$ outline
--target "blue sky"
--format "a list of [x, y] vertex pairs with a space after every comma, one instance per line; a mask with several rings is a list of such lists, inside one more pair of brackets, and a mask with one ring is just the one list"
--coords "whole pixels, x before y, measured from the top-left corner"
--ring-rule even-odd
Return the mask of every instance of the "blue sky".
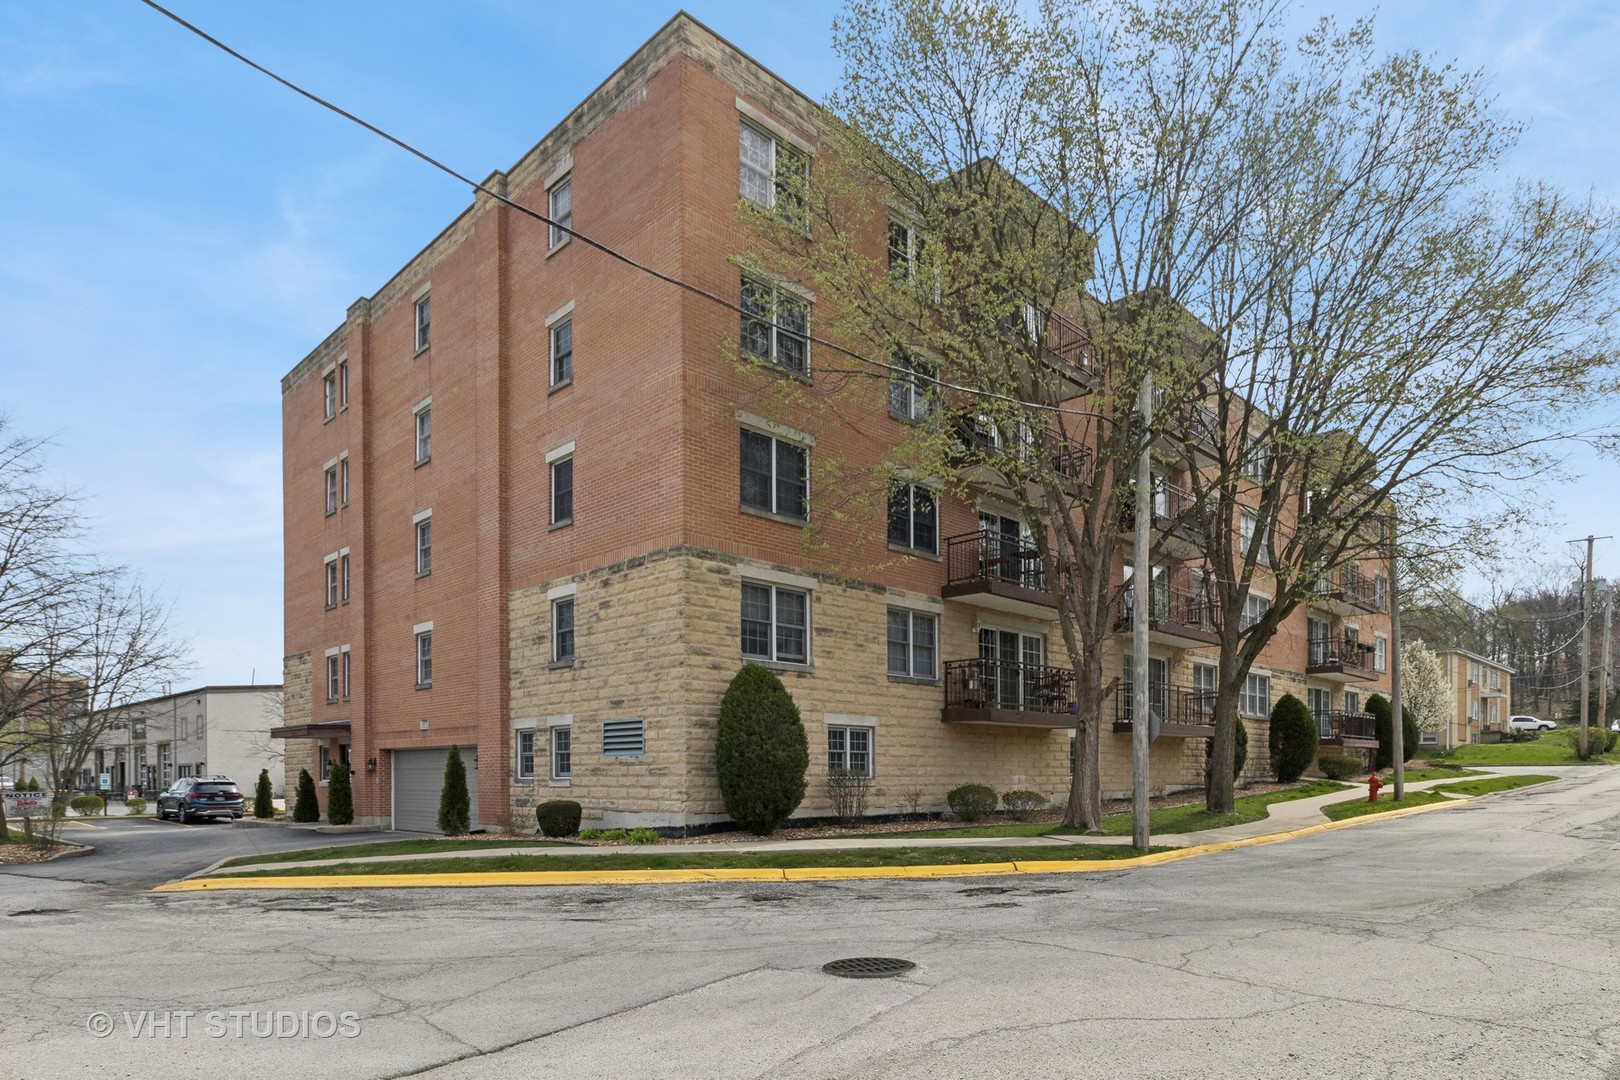
[[[349, 302], [374, 290], [468, 203], [468, 194], [448, 178], [246, 69], [133, 0], [85, 0], [69, 4], [0, 4], [0, 326], [0, 404], [15, 432], [51, 436], [50, 467], [60, 481], [82, 490], [96, 548], [136, 569], [174, 598], [176, 629], [193, 640], [197, 682], [279, 681], [282, 651], [279, 378], [340, 322]], [[277, 2], [174, 1], [174, 10], [242, 51], [477, 178], [508, 166], [675, 12], [668, 3], [542, 4], [517, 0]], [[1600, 0], [1514, 4], [1409, 0], [1378, 13], [1380, 46], [1421, 51], [1491, 72], [1501, 108], [1530, 124], [1513, 170], [1620, 200], [1620, 130], [1611, 113], [1620, 96], [1620, 5]], [[690, 2], [689, 11], [814, 98], [826, 95], [839, 73], [828, 43], [835, 3]], [[1582, 479], [1552, 492], [1545, 530], [1527, 541], [1530, 556], [1565, 559], [1564, 537], [1620, 532], [1614, 465], [1583, 454], [1571, 465]], [[1371, 12], [1371, 5], [1302, 3], [1298, 11], [1349, 17]], [[1599, 565], [1620, 564], [1620, 546], [1599, 547]]]

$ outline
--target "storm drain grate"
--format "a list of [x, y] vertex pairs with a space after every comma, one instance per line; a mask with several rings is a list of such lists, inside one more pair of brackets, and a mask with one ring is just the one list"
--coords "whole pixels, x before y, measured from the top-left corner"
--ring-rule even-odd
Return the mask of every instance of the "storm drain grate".
[[846, 978], [874, 978], [893, 977], [914, 969], [915, 963], [901, 958], [883, 957], [855, 957], [836, 960], [823, 965], [821, 970], [825, 973]]

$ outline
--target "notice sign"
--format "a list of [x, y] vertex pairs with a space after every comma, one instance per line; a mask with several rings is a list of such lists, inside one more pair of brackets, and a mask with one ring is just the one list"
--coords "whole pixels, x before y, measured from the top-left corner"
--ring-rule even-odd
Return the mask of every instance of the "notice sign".
[[0, 805], [4, 806], [5, 813], [8, 818], [28, 816], [37, 817], [49, 816], [51, 793], [47, 791], [20, 791], [6, 790], [0, 793]]

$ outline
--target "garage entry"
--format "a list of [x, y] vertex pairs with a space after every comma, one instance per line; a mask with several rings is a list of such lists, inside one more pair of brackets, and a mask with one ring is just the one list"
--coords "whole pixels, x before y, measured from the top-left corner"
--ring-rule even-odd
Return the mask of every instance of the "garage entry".
[[[395, 830], [438, 834], [439, 804], [449, 747], [427, 749], [399, 750], [391, 751], [392, 772], [393, 826]], [[467, 770], [470, 801], [470, 818], [474, 828], [478, 828], [479, 816], [477, 773], [477, 747], [461, 746], [460, 753]]]

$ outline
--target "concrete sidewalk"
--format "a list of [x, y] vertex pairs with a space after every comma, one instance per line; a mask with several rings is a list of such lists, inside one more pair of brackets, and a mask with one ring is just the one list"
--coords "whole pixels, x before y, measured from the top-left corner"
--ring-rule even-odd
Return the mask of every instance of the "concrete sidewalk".
[[[330, 858], [224, 867], [217, 864], [189, 876], [187, 880], [209, 876], [220, 871], [275, 870], [346, 864], [406, 864], [424, 859], [498, 857], [520, 855], [541, 858], [552, 855], [583, 856], [629, 855], [716, 854], [942, 847], [998, 847], [1053, 848], [1053, 859], [1063, 859], [1063, 850], [1087, 845], [1130, 846], [1130, 836], [1068, 835], [1062, 836], [940, 838], [920, 837], [848, 836], [785, 840], [739, 839], [694, 845], [532, 846], [486, 847], [412, 854]], [[1365, 785], [1319, 796], [1270, 804], [1267, 818], [1222, 828], [1152, 837], [1154, 846], [1188, 848], [1293, 832], [1330, 821], [1322, 812], [1325, 806], [1366, 797]], [[1444, 777], [1405, 785], [1409, 793], [1443, 785], [1519, 773], [1565, 776], [1570, 766], [1476, 768], [1473, 776]]]

